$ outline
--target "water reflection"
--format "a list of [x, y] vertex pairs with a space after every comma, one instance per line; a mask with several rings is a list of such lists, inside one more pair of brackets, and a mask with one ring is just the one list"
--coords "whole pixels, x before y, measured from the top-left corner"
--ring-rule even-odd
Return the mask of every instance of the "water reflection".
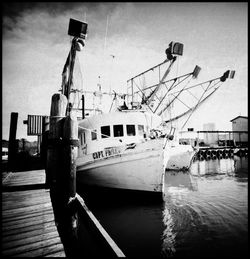
[[237, 256], [242, 256], [247, 252], [248, 228], [248, 157], [234, 157], [232, 158], [195, 161], [188, 172], [178, 172], [168, 171], [165, 175], [165, 181], [163, 219], [164, 228], [162, 236], [162, 253], [163, 257], [197, 257]]
[[164, 202], [163, 219], [164, 229], [162, 237], [162, 257], [174, 257], [176, 250], [176, 246], [177, 234], [179, 233], [178, 229], [181, 228], [188, 230], [188, 226], [186, 225], [188, 222], [188, 214], [192, 216], [189, 209], [187, 209], [185, 204], [181, 202], [190, 191], [197, 191], [197, 185], [189, 171], [188, 172], [176, 171], [166, 171], [164, 181]]
[[239, 176], [243, 175], [247, 173], [248, 173], [248, 157], [242, 157], [236, 156], [235, 155], [234, 160], [235, 173], [239, 173], [240, 174]]

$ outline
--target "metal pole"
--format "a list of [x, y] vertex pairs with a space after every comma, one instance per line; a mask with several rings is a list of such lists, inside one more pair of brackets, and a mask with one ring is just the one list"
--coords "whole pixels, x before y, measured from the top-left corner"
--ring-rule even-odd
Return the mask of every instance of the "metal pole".
[[83, 94], [82, 96], [82, 119], [86, 118], [85, 117], [85, 98]]
[[131, 100], [132, 110], [133, 108], [133, 99], [134, 101], [133, 94], [134, 94], [133, 91], [133, 78], [131, 82], [132, 96], [132, 102]]

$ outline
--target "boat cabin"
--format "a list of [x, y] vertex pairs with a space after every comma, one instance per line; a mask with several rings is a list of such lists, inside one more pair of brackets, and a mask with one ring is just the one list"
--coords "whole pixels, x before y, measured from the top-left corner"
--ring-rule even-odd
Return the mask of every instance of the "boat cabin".
[[97, 115], [90, 117], [88, 117], [79, 122], [79, 128], [78, 132], [80, 141], [79, 156], [81, 156], [102, 150], [105, 148], [110, 147], [121, 146], [139, 142], [146, 141], [149, 136], [151, 129], [155, 129], [159, 127], [162, 121], [160, 117], [156, 115], [147, 112], [145, 111], [125, 110], [110, 113]]

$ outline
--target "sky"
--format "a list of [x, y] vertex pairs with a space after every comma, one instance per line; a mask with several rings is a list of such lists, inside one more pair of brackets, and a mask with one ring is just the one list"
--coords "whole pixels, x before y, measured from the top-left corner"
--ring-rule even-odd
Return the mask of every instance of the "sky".
[[69, 2], [46, 2], [32, 3], [12, 2], [2, 4], [2, 139], [9, 139], [10, 112], [18, 112], [17, 138], [36, 139], [27, 135], [27, 125], [22, 124], [29, 114], [34, 115], [49, 115], [52, 95], [60, 89], [62, 80], [61, 75], [70, 47], [70, 37], [67, 33], [70, 18], [88, 22], [88, 33], [84, 49], [77, 53], [77, 59], [83, 79], [82, 83], [84, 90], [93, 91], [97, 90], [98, 77], [101, 76], [102, 89], [108, 91], [110, 87], [119, 92], [126, 92], [127, 80], [133, 76], [165, 60], [165, 50], [171, 41], [184, 43], [184, 52], [173, 72], [181, 75], [192, 71], [196, 64], [203, 68], [197, 82], [200, 82], [219, 77], [228, 69], [236, 71], [235, 78], [224, 83], [213, 96], [194, 113], [188, 122], [186, 127], [192, 127], [196, 130], [203, 130], [203, 123], [215, 123], [215, 130], [233, 130], [230, 120], [238, 116], [248, 116], [248, 83], [247, 78], [248, 32], [247, 28], [248, 12], [248, 2], [162, 2], [157, 3], [145, 2], [108, 2], [75, 3]]

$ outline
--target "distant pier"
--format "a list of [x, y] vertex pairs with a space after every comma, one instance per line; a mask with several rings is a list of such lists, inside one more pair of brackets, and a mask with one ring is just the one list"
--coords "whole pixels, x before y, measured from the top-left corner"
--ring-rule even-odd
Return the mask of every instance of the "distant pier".
[[199, 150], [196, 155], [196, 158], [200, 160], [206, 159], [225, 158], [233, 157], [235, 155], [239, 156], [243, 156], [248, 155], [248, 147], [239, 147], [225, 146], [221, 147], [219, 146], [217, 147], [199, 147]]

